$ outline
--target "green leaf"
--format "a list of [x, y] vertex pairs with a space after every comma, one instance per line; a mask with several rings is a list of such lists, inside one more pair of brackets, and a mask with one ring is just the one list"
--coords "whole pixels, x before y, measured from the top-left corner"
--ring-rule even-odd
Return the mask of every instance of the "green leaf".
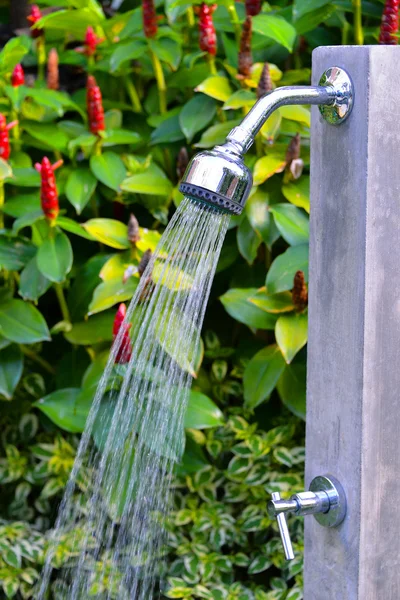
[[270, 248], [279, 235], [279, 234], [269, 210], [269, 197], [264, 191], [259, 188], [248, 199], [245, 206], [245, 213], [252, 227], [259, 235], [264, 242], [265, 242]]
[[308, 242], [309, 234], [309, 221], [307, 215], [300, 209], [290, 204], [282, 204], [274, 204], [270, 209], [274, 216], [275, 222], [283, 238], [292, 246], [300, 245]]
[[90, 157], [90, 167], [92, 172], [97, 179], [105, 185], [116, 191], [119, 191], [122, 181], [126, 178], [126, 169], [120, 156], [110, 151], [109, 151], [97, 156], [95, 155]]
[[311, 117], [310, 110], [303, 106], [297, 105], [292, 105], [288, 106], [283, 106], [278, 109], [282, 117], [291, 120], [298, 122], [310, 127], [311, 123]]
[[13, 176], [7, 181], [12, 185], [24, 187], [40, 187], [40, 176], [38, 172], [33, 168], [25, 167], [21, 168], [13, 167]]
[[23, 356], [18, 346], [14, 344], [0, 351], [0, 394], [8, 400], [12, 399], [14, 391], [21, 377], [23, 370]]
[[282, 254], [276, 257], [272, 264], [267, 275], [266, 282], [267, 294], [273, 294], [293, 289], [293, 283], [296, 272], [300, 270], [304, 272], [306, 281], [308, 281], [308, 263], [309, 249], [307, 243], [289, 248]]
[[0, 269], [13, 270], [18, 271], [28, 263], [34, 255], [36, 251], [35, 246], [26, 240], [21, 238], [12, 238], [8, 239], [2, 235], [0, 238]]
[[129, 248], [131, 245], [128, 239], [128, 230], [127, 225], [119, 221], [111, 219], [96, 218], [90, 220], [83, 224], [84, 229], [95, 239], [113, 248], [122, 249]]
[[51, 281], [60, 283], [65, 280], [72, 267], [73, 259], [72, 247], [68, 238], [63, 232], [54, 232], [56, 233], [44, 240], [37, 253], [37, 266], [40, 272]]
[[151, 145], [156, 145], [164, 143], [169, 143], [185, 139], [185, 136], [182, 130], [180, 125], [179, 114], [174, 113], [170, 116], [162, 120], [162, 121], [152, 133], [151, 136]]
[[135, 292], [139, 282], [138, 277], [130, 277], [124, 285], [121, 278], [119, 278], [101, 282], [94, 291], [92, 300], [89, 306], [88, 315], [92, 315], [105, 310], [113, 306], [118, 303], [124, 302], [131, 299]]
[[203, 133], [199, 142], [195, 144], [195, 147], [202, 148], [207, 148], [222, 144], [224, 143], [228, 134], [235, 126], [239, 124], [240, 120], [230, 121], [219, 123], [210, 127]]
[[185, 428], [196, 429], [203, 429], [221, 426], [224, 424], [224, 419], [223, 414], [213, 401], [205, 395], [199, 392], [191, 390], [185, 417]]
[[37, 140], [43, 144], [48, 148], [60, 151], [64, 151], [67, 149], [69, 138], [67, 134], [55, 124], [50, 124], [30, 122], [24, 122], [24, 130]]
[[267, 295], [265, 292], [265, 288], [262, 288], [256, 295], [249, 298], [249, 301], [254, 304], [261, 309], [269, 313], [274, 313], [291, 312], [294, 308], [292, 300], [292, 295], [288, 292], [284, 292], [272, 295]]
[[11, 178], [12, 176], [12, 169], [8, 162], [7, 163], [4, 159], [0, 158], [0, 182], [3, 183], [7, 178]]
[[276, 321], [276, 317], [267, 313], [256, 306], [249, 301], [250, 297], [254, 296], [257, 290], [256, 288], [249, 288], [245, 289], [231, 289], [222, 296], [220, 298], [221, 301], [229, 315], [238, 321], [256, 329], [273, 329]]
[[3, 336], [14, 342], [22, 344], [29, 344], [41, 341], [47, 341], [51, 340], [49, 331], [45, 320], [39, 311], [32, 305], [21, 300], [12, 299], [8, 301], [0, 306], [0, 331]]
[[253, 173], [254, 185], [259, 185], [265, 182], [268, 178], [272, 177], [275, 173], [279, 173], [283, 171], [286, 165], [286, 159], [280, 155], [269, 154], [257, 160], [255, 164]]
[[276, 322], [275, 331], [276, 340], [287, 363], [291, 362], [298, 352], [307, 342], [308, 328], [308, 317], [306, 313], [293, 314], [280, 316]]
[[110, 58], [110, 64], [111, 72], [115, 72], [119, 69], [121, 65], [128, 61], [134, 60], [141, 57], [147, 50], [147, 44], [142, 40], [134, 40], [126, 43], [118, 44], [112, 54]]
[[309, 213], [310, 211], [310, 178], [307, 176], [302, 176], [301, 178], [294, 182], [287, 183], [282, 186], [282, 192], [286, 199], [294, 205], [305, 210]]
[[72, 171], [68, 178], [65, 189], [65, 193], [69, 202], [73, 205], [76, 210], [77, 214], [80, 214], [89, 201], [97, 185], [97, 179], [87, 167], [81, 167], [73, 171]]
[[57, 225], [64, 230], [65, 230], [78, 236], [91, 241], [93, 241], [96, 239], [88, 232], [87, 232], [81, 224], [67, 217], [58, 215], [56, 222], [56, 226]]
[[[168, 355], [185, 371], [196, 377], [196, 372], [198, 361], [198, 357], [202, 355], [201, 340], [196, 344], [196, 336], [194, 331], [190, 338], [183, 343], [180, 339], [180, 333], [185, 327], [183, 322], [185, 318], [180, 312], [175, 312], [170, 309], [165, 309], [160, 314], [158, 323], [156, 324], [155, 331], [159, 344]], [[165, 310], [168, 310], [169, 314], [165, 316]]]
[[253, 229], [247, 217], [244, 217], [239, 226], [237, 230], [237, 240], [238, 248], [241, 254], [249, 264], [253, 263], [257, 255], [257, 251], [262, 241], [262, 239], [258, 232]]
[[103, 147], [107, 147], [115, 145], [124, 144], [137, 144], [141, 139], [140, 135], [133, 131], [128, 131], [120, 129], [108, 129], [104, 134], [102, 143]]
[[262, 572], [266, 570], [272, 566], [272, 563], [269, 556], [260, 554], [253, 559], [248, 569], [248, 574], [253, 575]]
[[272, 345], [263, 349], [254, 356], [248, 364], [245, 370], [243, 379], [245, 404], [247, 408], [253, 409], [269, 398], [279, 379], [285, 367], [285, 360], [278, 346]]
[[181, 128], [186, 137], [188, 142], [191, 142], [195, 134], [205, 128], [213, 119], [216, 113], [216, 102], [211, 98], [202, 94], [197, 94], [185, 104], [179, 115], [179, 120]]
[[249, 108], [253, 106], [257, 99], [255, 93], [250, 90], [242, 89], [236, 91], [228, 98], [224, 104], [223, 108], [224, 110], [244, 108]]
[[306, 414], [306, 365], [302, 363], [295, 363], [293, 364], [287, 365], [280, 378], [277, 385], [277, 388], [282, 401], [295, 415], [305, 420]]
[[109, 256], [105, 254], [100, 254], [92, 257], [82, 266], [77, 271], [72, 285], [69, 291], [68, 298], [68, 303], [72, 320], [76, 321], [84, 318], [88, 311], [88, 307], [91, 301], [94, 290], [101, 281], [99, 274], [102, 268], [106, 262]]
[[26, 41], [23, 37], [14, 37], [7, 42], [0, 53], [0, 71], [2, 72], [11, 73], [16, 65], [21, 62], [22, 59], [29, 50], [29, 47]]
[[68, 432], [75, 433], [79, 433], [83, 432], [90, 407], [90, 402], [86, 396], [84, 401], [79, 402], [79, 397], [81, 393], [81, 388], [65, 388], [54, 392], [35, 402], [33, 405], [39, 409], [45, 414], [57, 425]]
[[79, 323], [73, 324], [72, 329], [68, 332], [64, 334], [66, 339], [72, 344], [83, 345], [91, 345], [106, 341], [110, 341], [113, 339], [113, 335], [112, 331], [115, 314], [108, 312], [97, 315], [91, 317], [87, 320]]
[[293, 50], [293, 46], [296, 38], [296, 31], [294, 27], [283, 18], [275, 15], [263, 13], [253, 17], [253, 31], [263, 36], [271, 39], [283, 46], [290, 52]]
[[317, 9], [329, 4], [331, 0], [294, 0], [293, 7], [293, 17], [294, 21], [298, 20], [301, 17], [306, 14], [314, 11]]
[[41, 207], [39, 194], [34, 192], [33, 194], [20, 194], [7, 200], [3, 207], [3, 212], [8, 215], [17, 218], [29, 213], [38, 211]]
[[160, 196], [165, 196], [169, 197], [172, 192], [173, 187], [172, 184], [162, 169], [152, 162], [145, 171], [138, 173], [127, 178], [121, 183], [121, 189], [126, 192], [144, 194], [150, 194]]
[[232, 90], [229, 83], [229, 80], [225, 77], [218, 75], [212, 75], [205, 80], [199, 85], [195, 89], [195, 91], [200, 92], [212, 98], [225, 102], [232, 94]]
[[16, 234], [25, 227], [31, 226], [39, 220], [44, 219], [44, 212], [40, 209], [34, 212], [25, 214], [14, 221], [13, 226], [13, 233]]
[[51, 29], [65, 31], [73, 31], [77, 39], [83, 39], [88, 26], [95, 26], [102, 23], [102, 22], [105, 17], [101, 10], [95, 10], [92, 8], [96, 5], [93, 2], [90, 7], [85, 7], [74, 10], [59, 10], [46, 15], [37, 22], [37, 27], [47, 29]]
[[298, 35], [303, 35], [316, 29], [320, 24], [326, 22], [337, 9], [334, 4], [326, 4], [326, 5], [306, 13], [298, 19], [294, 21], [294, 25], [296, 29]]
[[177, 69], [181, 61], [182, 55], [181, 43], [175, 39], [173, 39], [166, 37], [162, 37], [158, 39], [150, 39], [149, 42], [153, 50], [160, 60], [168, 64], [173, 70]]
[[21, 273], [19, 285], [19, 295], [25, 300], [30, 300], [35, 302], [51, 287], [51, 281], [44, 276], [38, 269], [36, 256], [34, 256], [27, 264]]

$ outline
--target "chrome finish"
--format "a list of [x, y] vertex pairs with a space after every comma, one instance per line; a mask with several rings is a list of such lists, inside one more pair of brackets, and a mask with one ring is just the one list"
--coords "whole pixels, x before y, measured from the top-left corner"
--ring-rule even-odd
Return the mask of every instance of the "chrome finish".
[[[286, 560], [294, 560], [294, 553], [289, 532], [287, 525], [285, 514], [282, 512], [276, 515], [276, 516], [284, 549]], [[272, 502], [277, 502], [281, 501], [279, 492], [273, 492], [272, 495]]]
[[319, 86], [335, 89], [335, 99], [333, 104], [327, 105], [320, 105], [319, 109], [324, 119], [330, 124], [337, 125], [342, 123], [350, 114], [353, 106], [354, 98], [353, 84], [350, 77], [346, 71], [338, 67], [331, 67], [323, 74], [319, 82]]
[[323, 75], [319, 86], [292, 86], [278, 88], [259, 99], [242, 122], [229, 133], [224, 145], [216, 147], [212, 150], [199, 153], [190, 162], [180, 186], [180, 191], [193, 199], [213, 206], [222, 211], [234, 214], [240, 214], [249, 195], [252, 185], [252, 175], [243, 162], [243, 156], [252, 145], [257, 134], [272, 112], [281, 106], [307, 104], [319, 105], [324, 118], [331, 124], [339, 124], [350, 114], [353, 104], [353, 89], [350, 77], [344, 70], [338, 67], [331, 67]]
[[297, 516], [306, 516], [312, 514], [321, 525], [329, 527], [336, 527], [344, 520], [346, 513], [346, 499], [344, 491], [340, 483], [333, 477], [329, 475], [315, 477], [310, 485], [310, 491], [295, 494], [288, 500], [282, 500], [279, 493], [272, 493], [271, 498], [267, 505], [267, 511], [270, 518], [276, 518], [278, 523], [286, 558], [288, 560], [294, 558], [294, 555], [285, 517], [285, 513], [292, 513]]

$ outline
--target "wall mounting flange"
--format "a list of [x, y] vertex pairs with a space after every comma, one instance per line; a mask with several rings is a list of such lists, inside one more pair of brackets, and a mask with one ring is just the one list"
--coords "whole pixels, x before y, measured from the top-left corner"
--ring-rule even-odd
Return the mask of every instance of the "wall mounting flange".
[[350, 77], [346, 71], [339, 67], [329, 67], [323, 74], [319, 82], [319, 86], [324, 87], [334, 87], [336, 92], [336, 97], [334, 103], [329, 105], [319, 105], [319, 109], [324, 119], [331, 125], [339, 125], [350, 115], [354, 101], [354, 88]]

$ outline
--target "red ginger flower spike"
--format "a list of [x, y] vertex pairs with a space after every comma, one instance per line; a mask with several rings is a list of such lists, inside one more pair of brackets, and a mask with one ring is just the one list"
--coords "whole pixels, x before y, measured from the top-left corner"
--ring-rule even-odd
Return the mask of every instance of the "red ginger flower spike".
[[132, 355], [132, 342], [129, 333], [131, 326], [131, 324], [124, 322], [127, 310], [126, 305], [121, 302], [115, 316], [113, 327], [113, 339], [115, 340], [120, 333], [120, 341], [116, 357], [115, 362], [119, 364], [124, 364], [128, 363]]
[[261, 11], [262, 4], [262, 0], [245, 0], [246, 12], [247, 16], [254, 16], [258, 15]]
[[398, 45], [398, 39], [396, 35], [399, 29], [399, 0], [386, 0], [382, 18], [379, 41], [380, 44], [391, 45]]
[[101, 38], [96, 35], [92, 27], [88, 25], [86, 32], [84, 42], [84, 46], [76, 48], [75, 50], [80, 53], [84, 54], [88, 57], [93, 56], [96, 52], [97, 46], [103, 42], [106, 38]]
[[12, 121], [7, 126], [5, 116], [0, 113], [0, 157], [4, 160], [8, 160], [10, 153], [9, 135], [8, 133], [10, 129], [18, 124], [18, 121]]
[[31, 34], [33, 38], [37, 38], [43, 35], [43, 29], [37, 28], [33, 28], [33, 27], [42, 17], [43, 16], [38, 6], [36, 5], [32, 5], [31, 7], [31, 11], [27, 18], [31, 25]]
[[101, 131], [105, 131], [104, 109], [103, 107], [101, 90], [94, 77], [90, 75], [87, 79], [87, 110], [89, 122], [89, 127], [91, 132], [96, 135]]
[[64, 161], [60, 160], [52, 165], [47, 157], [44, 157], [41, 164], [36, 162], [35, 166], [36, 170], [41, 174], [41, 207], [46, 218], [53, 226], [54, 224], [59, 212], [58, 193], [55, 178], [54, 171], [62, 165]]
[[17, 64], [14, 69], [11, 78], [11, 83], [13, 87], [18, 87], [25, 84], [25, 77], [24, 70], [21, 64]]
[[240, 46], [238, 58], [238, 67], [239, 75], [245, 78], [249, 77], [251, 73], [251, 68], [253, 63], [251, 49], [252, 27], [252, 17], [248, 15], [244, 23], [240, 42]]
[[217, 51], [217, 41], [216, 32], [213, 21], [212, 15], [218, 5], [208, 5], [203, 3], [196, 11], [199, 16], [199, 45], [201, 50], [211, 55], [215, 56]]
[[142, 9], [143, 25], [144, 33], [147, 38], [152, 38], [156, 36], [158, 29], [157, 17], [154, 2], [154, 0], [142, 0]]
[[47, 88], [51, 90], [59, 90], [59, 59], [57, 50], [53, 47], [48, 54], [47, 73]]

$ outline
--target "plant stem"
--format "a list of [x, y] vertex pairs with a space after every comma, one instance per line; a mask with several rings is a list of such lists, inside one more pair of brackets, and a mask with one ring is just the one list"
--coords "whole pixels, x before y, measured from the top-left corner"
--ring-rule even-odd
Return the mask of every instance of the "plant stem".
[[43, 36], [37, 38], [37, 47], [36, 45], [37, 51], [38, 73], [38, 81], [44, 81], [45, 79], [46, 56], [45, 41]]
[[5, 196], [4, 195], [4, 183], [2, 182], [0, 182], [0, 229], [3, 229], [4, 227], [4, 219], [3, 208]]
[[151, 60], [152, 60], [153, 67], [158, 89], [159, 97], [159, 105], [161, 114], [165, 114], [167, 111], [167, 100], [166, 95], [167, 89], [164, 75], [161, 63], [159, 59], [151, 47], [149, 47]]
[[12, 116], [11, 120], [13, 121], [17, 121], [17, 123], [12, 129], [12, 135], [14, 142], [14, 147], [15, 151], [20, 151], [21, 149], [20, 131], [19, 120], [19, 114], [17, 110], [13, 110], [12, 112]]
[[55, 374], [55, 370], [51, 364], [47, 361], [38, 355], [32, 350], [24, 345], [20, 345], [20, 348], [23, 354], [41, 366], [48, 372], [53, 375]]
[[63, 288], [61, 284], [59, 283], [54, 283], [54, 289], [55, 289], [60, 308], [63, 318], [63, 320], [71, 324], [71, 320], [69, 311], [67, 303], [65, 297]]
[[211, 75], [217, 75], [217, 71], [216, 67], [215, 58], [213, 55], [209, 54], [207, 54], [207, 58], [210, 70]]
[[364, 41], [362, 22], [362, 11], [361, 0], [353, 0], [353, 10], [354, 26], [353, 24], [354, 30], [354, 41], [356, 45], [363, 45]]
[[241, 34], [241, 27], [238, 15], [236, 9], [234, 1], [233, 1], [227, 6], [228, 10], [232, 24], [233, 24], [235, 31], [235, 36], [237, 44], [240, 44]]
[[140, 113], [143, 112], [142, 107], [136, 87], [134, 85], [130, 76], [125, 76], [124, 81], [125, 79], [125, 84], [128, 95], [131, 101], [134, 112]]
[[343, 24], [342, 33], [342, 37], [341, 44], [344, 45], [348, 45], [348, 38], [350, 27], [350, 25], [346, 19]]

